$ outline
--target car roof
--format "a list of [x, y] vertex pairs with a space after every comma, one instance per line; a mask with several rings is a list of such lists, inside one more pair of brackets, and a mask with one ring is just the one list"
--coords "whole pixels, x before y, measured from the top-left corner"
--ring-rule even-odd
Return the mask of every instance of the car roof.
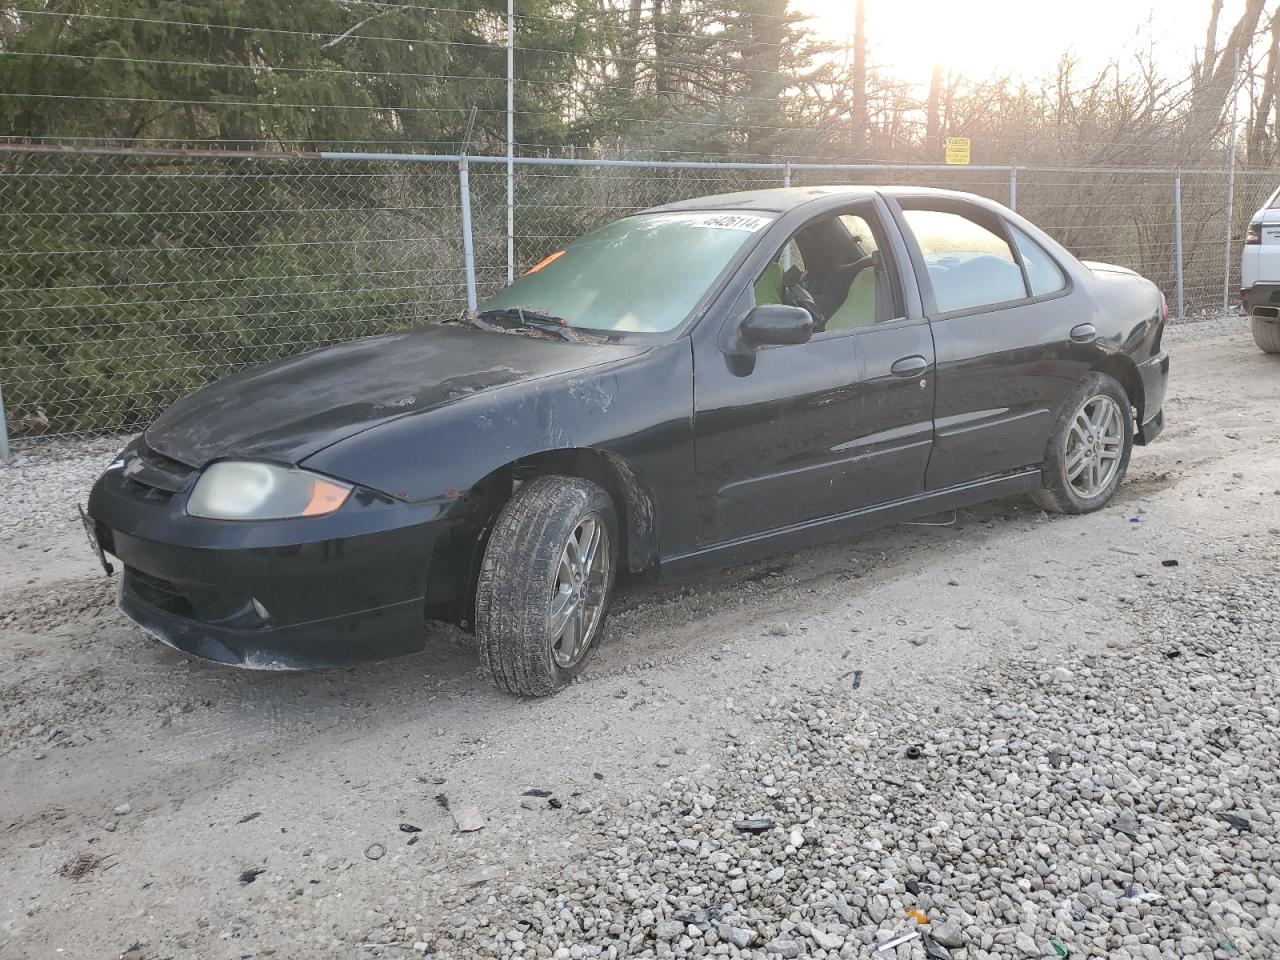
[[813, 201], [824, 199], [847, 199], [852, 202], [871, 198], [878, 193], [889, 195], [931, 195], [959, 198], [987, 203], [985, 198], [961, 191], [905, 185], [823, 185], [742, 191], [697, 197], [649, 208], [643, 212], [666, 212], [684, 210], [744, 209], [783, 213]]

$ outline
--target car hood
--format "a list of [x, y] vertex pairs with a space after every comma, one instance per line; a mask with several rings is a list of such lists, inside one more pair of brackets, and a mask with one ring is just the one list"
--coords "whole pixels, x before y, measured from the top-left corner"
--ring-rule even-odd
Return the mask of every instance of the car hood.
[[248, 369], [205, 387], [172, 405], [145, 432], [146, 445], [167, 457], [197, 469], [218, 458], [245, 457], [297, 463], [329, 445], [387, 421], [440, 406], [480, 393], [594, 366], [641, 353], [646, 347], [607, 343], [572, 343], [539, 335], [486, 332], [462, 326], [442, 326], [356, 340]]

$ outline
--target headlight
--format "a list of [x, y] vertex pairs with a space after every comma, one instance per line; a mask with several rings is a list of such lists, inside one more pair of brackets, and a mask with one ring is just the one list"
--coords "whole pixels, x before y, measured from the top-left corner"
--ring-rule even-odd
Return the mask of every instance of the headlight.
[[328, 515], [339, 509], [349, 496], [352, 488], [348, 485], [301, 470], [252, 461], [220, 461], [209, 466], [199, 478], [189, 498], [186, 511], [189, 516], [225, 520], [267, 520]]

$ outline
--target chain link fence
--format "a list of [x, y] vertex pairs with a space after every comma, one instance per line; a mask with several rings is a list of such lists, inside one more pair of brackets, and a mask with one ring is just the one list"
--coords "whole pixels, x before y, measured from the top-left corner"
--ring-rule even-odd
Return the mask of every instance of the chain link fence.
[[[1081, 257], [1126, 265], [1150, 277], [1183, 314], [1222, 309], [1238, 288], [1240, 247], [1248, 217], [1276, 186], [1272, 173], [1123, 169], [697, 164], [516, 159], [513, 180], [513, 263], [508, 263], [507, 167], [503, 158], [471, 157], [465, 193], [458, 158], [89, 151], [0, 149], [0, 218], [6, 242], [0, 253], [0, 383], [9, 433], [20, 438], [138, 430], [178, 397], [232, 370], [332, 343], [455, 316], [473, 295], [482, 298], [567, 241], [618, 216], [656, 204], [701, 195], [790, 184], [907, 184], [967, 190], [1016, 207]], [[474, 257], [465, 256], [468, 225]]]

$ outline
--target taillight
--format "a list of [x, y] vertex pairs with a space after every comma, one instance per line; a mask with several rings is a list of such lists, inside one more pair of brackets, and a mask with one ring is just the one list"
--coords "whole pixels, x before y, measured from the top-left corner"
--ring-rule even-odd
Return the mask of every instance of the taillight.
[[1244, 242], [1247, 245], [1257, 245], [1261, 243], [1260, 226], [1259, 222], [1250, 222], [1248, 226]]
[[1167, 300], [1163, 294], [1161, 294], [1161, 323], [1167, 323], [1169, 316], [1169, 308]]

